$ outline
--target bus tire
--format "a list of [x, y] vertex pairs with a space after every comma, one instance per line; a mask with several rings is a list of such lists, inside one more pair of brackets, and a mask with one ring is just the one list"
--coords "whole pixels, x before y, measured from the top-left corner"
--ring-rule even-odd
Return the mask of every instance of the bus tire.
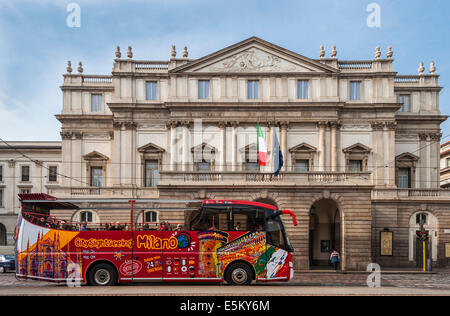
[[228, 284], [235, 285], [249, 285], [252, 283], [253, 277], [253, 272], [251, 268], [248, 264], [241, 262], [235, 262], [237, 263], [233, 263], [227, 268], [225, 276], [225, 280], [226, 280]]
[[95, 286], [111, 286], [116, 285], [117, 281], [117, 273], [115, 269], [112, 265], [105, 263], [100, 263], [92, 267], [88, 273], [87, 279], [88, 285]]

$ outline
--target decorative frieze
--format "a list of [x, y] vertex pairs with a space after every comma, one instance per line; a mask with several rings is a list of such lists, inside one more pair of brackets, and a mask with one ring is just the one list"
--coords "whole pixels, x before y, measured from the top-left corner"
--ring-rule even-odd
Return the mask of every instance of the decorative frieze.
[[385, 122], [384, 124], [387, 130], [395, 130], [397, 126], [397, 123], [394, 121], [387, 121], [389, 122]]
[[72, 137], [73, 133], [69, 131], [61, 131], [60, 134], [62, 139], [65, 140], [72, 139]]
[[370, 122], [371, 126], [373, 130], [383, 130], [384, 128], [384, 123], [379, 121], [372, 121], [374, 122]]
[[136, 122], [128, 121], [114, 121], [113, 124], [114, 129], [123, 129], [121, 128], [136, 130], [137, 126], [137, 124]]

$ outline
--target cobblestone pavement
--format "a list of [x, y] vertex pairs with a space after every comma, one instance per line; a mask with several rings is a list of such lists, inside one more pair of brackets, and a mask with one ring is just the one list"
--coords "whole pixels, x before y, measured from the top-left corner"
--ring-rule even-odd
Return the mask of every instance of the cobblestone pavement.
[[[450, 290], [450, 271], [446, 272], [441, 272], [433, 274], [428, 273], [424, 274], [418, 273], [381, 273], [381, 287], [388, 287], [411, 288], [438, 289]], [[367, 286], [367, 279], [369, 273], [326, 273], [297, 273], [294, 278], [293, 283], [309, 286]]]
[[[367, 289], [367, 281], [368, 273], [332, 273], [328, 272], [316, 273], [307, 272], [309, 273], [297, 273], [292, 281], [287, 283], [267, 284], [262, 284], [259, 286], [253, 286], [258, 292], [265, 293], [270, 293], [269, 288], [279, 288], [273, 294], [282, 289], [286, 289], [286, 294], [293, 292], [295, 288], [302, 292], [307, 292], [311, 287], [312, 291], [311, 294], [314, 294], [314, 288], [322, 288], [326, 291], [340, 295], [342, 289], [348, 291], [349, 295], [356, 295], [360, 289], [360, 293], [364, 294]], [[398, 294], [400, 293], [413, 294], [421, 290], [429, 294], [428, 290], [434, 290], [440, 294], [450, 295], [450, 271], [433, 274], [393, 273], [388, 273], [382, 274], [381, 281], [382, 289], [391, 289], [389, 293]], [[0, 295], [11, 293], [38, 294], [42, 291], [50, 293], [56, 293], [59, 291], [65, 291], [65, 284], [59, 284], [30, 280], [17, 280], [13, 272], [8, 272], [0, 275]], [[121, 292], [125, 293], [134, 291], [133, 288], [142, 286], [142, 284], [134, 284], [130, 286], [119, 286], [113, 293], [117, 294]], [[163, 285], [165, 284], [154, 285], [150, 284], [149, 287], [156, 286], [161, 289], [162, 293], [167, 290], [171, 285]], [[204, 286], [196, 286], [198, 291], [202, 291], [211, 285]], [[83, 287], [84, 291], [96, 291], [92, 287]], [[224, 286], [219, 286], [223, 290]], [[319, 294], [321, 290], [317, 290]], [[183, 287], [179, 285], [178, 288]]]

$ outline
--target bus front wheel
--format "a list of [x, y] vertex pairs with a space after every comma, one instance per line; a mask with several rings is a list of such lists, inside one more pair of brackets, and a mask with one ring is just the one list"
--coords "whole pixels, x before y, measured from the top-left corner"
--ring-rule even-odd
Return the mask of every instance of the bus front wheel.
[[94, 286], [112, 286], [116, 284], [117, 280], [117, 274], [114, 268], [110, 264], [102, 263], [96, 265], [89, 271], [88, 278], [88, 284]]
[[230, 266], [227, 270], [225, 277], [225, 279], [229, 284], [236, 285], [250, 285], [253, 279], [253, 274], [252, 270], [249, 266], [248, 264], [238, 262], [230, 265]]

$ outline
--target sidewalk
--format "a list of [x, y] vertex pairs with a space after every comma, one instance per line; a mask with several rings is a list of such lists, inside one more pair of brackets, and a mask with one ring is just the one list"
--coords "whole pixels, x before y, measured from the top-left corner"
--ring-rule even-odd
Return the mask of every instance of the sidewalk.
[[[381, 271], [381, 287], [419, 288], [450, 289], [450, 270], [439, 270], [431, 272], [420, 272], [416, 270], [406, 269], [400, 270]], [[335, 271], [299, 271], [294, 274], [294, 278], [291, 282], [297, 285], [304, 286], [360, 286], [367, 287], [367, 277], [372, 273], [363, 271], [333, 272]]]

